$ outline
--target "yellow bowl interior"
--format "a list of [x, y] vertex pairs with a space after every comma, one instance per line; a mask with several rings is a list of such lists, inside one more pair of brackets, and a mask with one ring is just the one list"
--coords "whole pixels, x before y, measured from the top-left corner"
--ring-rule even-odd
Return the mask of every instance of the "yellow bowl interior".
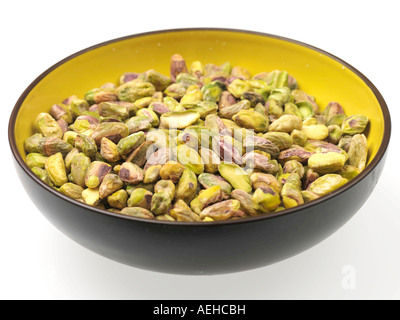
[[369, 117], [370, 123], [368, 133], [369, 163], [376, 154], [382, 141], [384, 130], [383, 115], [376, 96], [364, 81], [354, 72], [332, 57], [312, 48], [278, 38], [254, 33], [220, 30], [176, 30], [156, 33], [151, 33], [123, 39], [100, 46], [77, 55], [63, 63], [43, 77], [31, 90], [22, 104], [16, 120], [15, 129], [15, 138], [19, 152], [24, 157], [23, 143], [26, 138], [34, 133], [34, 124], [37, 113], [49, 111], [52, 105], [73, 94], [83, 97], [84, 93], [90, 89], [98, 87], [106, 82], [117, 82], [123, 72], [142, 72], [152, 68], [169, 76], [170, 57], [175, 53], [181, 53], [189, 66], [192, 61], [199, 60], [205, 63], [221, 64], [228, 61], [232, 64], [246, 67], [254, 74], [264, 71], [271, 71], [276, 69], [288, 71], [298, 82], [301, 89], [314, 97], [322, 110], [331, 101], [337, 101], [343, 106], [347, 115], [362, 113]]

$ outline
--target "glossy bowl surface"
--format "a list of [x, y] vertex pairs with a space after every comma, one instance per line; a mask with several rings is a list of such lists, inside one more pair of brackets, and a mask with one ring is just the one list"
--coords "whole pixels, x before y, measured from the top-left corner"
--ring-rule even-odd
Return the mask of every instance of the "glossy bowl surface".
[[[139, 34], [109, 41], [81, 51], [59, 62], [39, 76], [20, 97], [11, 115], [9, 125], [9, 138], [18, 174], [27, 192], [40, 211], [59, 229], [80, 244], [106, 257], [136, 267], [163, 272], [187, 274], [214, 274], [240, 271], [265, 266], [292, 256], [315, 245], [333, 233], [351, 218], [363, 204], [371, 193], [379, 177], [384, 164], [391, 128], [389, 111], [381, 94], [368, 79], [352, 66], [329, 53], [301, 42], [272, 35], [249, 31], [222, 29], [176, 29]], [[169, 58], [175, 53], [180, 53], [189, 65], [194, 60], [219, 64], [229, 61], [233, 65], [245, 66], [254, 74], [263, 71], [286, 70], [297, 79], [301, 89], [316, 97], [318, 105], [323, 108], [331, 101], [338, 101], [349, 115], [361, 113], [369, 117], [370, 123], [367, 131], [369, 152], [367, 167], [361, 174], [344, 186], [325, 196], [310, 203], [271, 215], [222, 222], [196, 223], [149, 221], [124, 216], [91, 207], [66, 197], [41, 182], [30, 170], [24, 162], [25, 155], [23, 141], [33, 133], [35, 116], [41, 112], [48, 112], [52, 105], [73, 94], [82, 97], [87, 90], [111, 81], [117, 82], [120, 75], [125, 72], [142, 72], [152, 68], [169, 75]]]

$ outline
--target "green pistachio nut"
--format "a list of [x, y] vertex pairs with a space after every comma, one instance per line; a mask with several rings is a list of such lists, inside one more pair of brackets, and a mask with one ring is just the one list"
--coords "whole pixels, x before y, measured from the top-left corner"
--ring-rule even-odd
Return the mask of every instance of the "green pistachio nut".
[[121, 105], [116, 103], [108, 102], [103, 102], [98, 105], [98, 113], [101, 117], [117, 119], [123, 121], [127, 120], [129, 117], [129, 110], [125, 105]]
[[218, 166], [220, 163], [220, 158], [215, 152], [210, 149], [205, 148], [201, 147], [203, 148], [200, 148], [200, 155], [204, 164], [204, 170], [206, 173], [210, 173], [210, 174], [218, 172]]
[[320, 174], [333, 173], [340, 170], [344, 165], [347, 159], [345, 155], [335, 152], [328, 152], [326, 153], [316, 153], [311, 156], [308, 160], [308, 165], [311, 169]]
[[280, 163], [284, 165], [284, 163], [290, 160], [296, 160], [303, 164], [307, 163], [307, 162], [310, 157], [314, 153], [309, 151], [302, 147], [296, 146], [294, 146], [290, 148], [285, 150], [282, 150], [277, 158]]
[[203, 76], [205, 72], [204, 67], [201, 61], [195, 60], [197, 61], [193, 61], [191, 65], [190, 64], [189, 73], [193, 76], [194, 76], [199, 79]]
[[201, 156], [199, 155], [197, 151], [185, 145], [178, 145], [176, 148], [177, 161], [186, 167], [190, 169], [196, 174], [198, 175], [204, 172], [204, 164], [203, 164]]
[[308, 186], [307, 191], [313, 192], [319, 196], [322, 196], [327, 194], [333, 191], [347, 183], [348, 181], [347, 179], [338, 174], [325, 174], [317, 179]]
[[152, 220], [156, 218], [155, 217], [153, 213], [146, 209], [137, 207], [125, 207], [127, 208], [123, 208], [120, 213], [124, 215], [139, 218]]
[[298, 129], [296, 130], [301, 130], [303, 126], [302, 119], [299, 117], [294, 115], [288, 114], [286, 114], [277, 119], [270, 124], [268, 130], [270, 132], [282, 132], [291, 133], [293, 130]]
[[343, 133], [340, 126], [336, 125], [330, 125], [326, 128], [328, 128], [329, 134], [327, 138], [327, 141], [333, 144], [338, 144], [343, 134]]
[[234, 189], [240, 189], [248, 193], [252, 192], [252, 188], [249, 176], [245, 170], [237, 165], [238, 164], [228, 163], [223, 162], [219, 164], [218, 170], [221, 176], [231, 184]]
[[162, 114], [160, 120], [160, 128], [171, 129], [183, 129], [194, 124], [194, 123], [200, 119], [200, 115], [197, 111], [187, 110], [189, 111], [175, 112], [171, 112]]
[[309, 168], [308, 168], [305, 173], [304, 177], [303, 178], [303, 189], [307, 189], [309, 185], [313, 182], [318, 178], [321, 176], [316, 172]]
[[84, 112], [89, 110], [89, 103], [85, 100], [76, 98], [75, 100], [74, 98], [68, 106], [69, 109], [71, 114], [72, 114], [73, 118], [77, 118], [79, 116]]
[[121, 157], [118, 151], [117, 145], [106, 137], [103, 137], [101, 141], [100, 152], [100, 153], [104, 160], [108, 162], [113, 163], [118, 161], [122, 158]]
[[171, 215], [167, 214], [165, 214], [161, 215], [156, 216], [156, 218], [154, 219], [161, 221], [176, 221]]
[[95, 161], [91, 162], [87, 170], [86, 169], [85, 180], [85, 185], [89, 188], [97, 188], [102, 182], [105, 176], [110, 173], [112, 169], [111, 165], [101, 161]]
[[126, 162], [130, 162], [134, 163], [140, 167], [144, 166], [147, 160], [148, 151], [149, 153], [150, 151], [151, 146], [152, 148], [153, 142], [151, 141], [145, 141], [140, 145], [126, 158]]
[[249, 81], [240, 79], [241, 78], [238, 78], [234, 80], [228, 85], [228, 91], [236, 98], [240, 98], [244, 92], [250, 91], [251, 87]]
[[36, 127], [37, 131], [45, 137], [51, 137], [62, 138], [63, 133], [61, 128], [55, 119], [48, 113], [41, 113], [37, 116], [36, 121]]
[[153, 193], [143, 188], [137, 188], [132, 191], [132, 192], [126, 204], [130, 207], [140, 207], [149, 210], [151, 209], [151, 205]]
[[47, 172], [51, 181], [55, 186], [59, 187], [68, 182], [68, 180], [66, 172], [65, 165], [63, 157], [61, 153], [56, 153], [56, 154], [49, 156], [45, 164], [45, 169]]
[[218, 102], [221, 96], [223, 89], [226, 89], [225, 84], [221, 85], [221, 83], [217, 81], [213, 81], [203, 86], [201, 90], [202, 96], [204, 101], [214, 102], [214, 103]]
[[179, 199], [175, 203], [171, 210], [169, 211], [169, 215], [176, 221], [184, 221], [188, 222], [199, 221], [201, 220], [198, 214], [194, 213], [190, 208], [184, 201]]
[[156, 90], [153, 84], [149, 82], [138, 81], [134, 80], [126, 83], [117, 88], [116, 92], [120, 101], [132, 102], [132, 103], [141, 98], [147, 97], [151, 97], [156, 91]]
[[95, 140], [91, 137], [87, 136], [83, 134], [78, 134], [75, 140], [75, 148], [87, 156], [92, 160], [94, 160], [96, 156], [97, 152], [97, 146]]
[[303, 117], [297, 105], [291, 102], [288, 102], [284, 104], [284, 114], [289, 114], [294, 115], [302, 119], [303, 119]]
[[122, 181], [133, 185], [137, 184], [142, 181], [143, 181], [144, 177], [144, 171], [140, 167], [133, 163], [129, 162], [124, 162], [121, 166], [121, 168], [118, 174]]
[[40, 152], [39, 149], [39, 143], [43, 136], [41, 133], [36, 133], [28, 137], [24, 142], [24, 148], [27, 154], [32, 153], [36, 153]]
[[56, 104], [51, 107], [50, 114], [55, 120], [63, 119], [64, 120], [69, 124], [71, 124], [73, 121], [72, 115], [69, 109], [63, 104]]
[[343, 114], [339, 114], [334, 116], [325, 124], [328, 126], [333, 125], [337, 125], [341, 127], [344, 121], [348, 118], [347, 115]]
[[339, 141], [337, 145], [340, 148], [346, 152], [348, 152], [351, 144], [352, 138], [352, 136], [350, 135], [343, 135], [341, 139]]
[[185, 167], [181, 164], [177, 162], [173, 161], [169, 161], [163, 165], [159, 172], [160, 177], [165, 180], [170, 180], [174, 183], [178, 182], [185, 169]]
[[82, 193], [82, 197], [84, 202], [89, 205], [96, 206], [100, 203], [99, 190], [99, 188], [86, 188]]
[[81, 133], [82, 133], [90, 129], [95, 130], [99, 123], [99, 119], [93, 116], [86, 114], [82, 114], [76, 118], [74, 123], [69, 127], [76, 132]]
[[186, 105], [191, 106], [189, 105], [194, 105], [199, 102], [202, 101], [203, 97], [202, 92], [197, 85], [190, 85], [187, 89], [187, 90], [184, 96], [181, 98], [180, 103], [181, 105], [185, 107]]
[[146, 116], [137, 115], [137, 116], [130, 117], [126, 123], [125, 123], [128, 129], [128, 134], [132, 134], [141, 131], [146, 131], [150, 129], [152, 127], [153, 119]]
[[269, 96], [269, 99], [273, 99], [274, 100], [281, 106], [282, 106], [286, 103], [289, 102], [290, 96], [290, 89], [287, 87], [280, 87], [282, 88], [277, 88], [272, 90]]
[[344, 111], [342, 106], [337, 102], [331, 101], [333, 102], [328, 103], [322, 114], [324, 116], [325, 122], [325, 123], [329, 123], [333, 117], [340, 115], [344, 115]]
[[46, 161], [48, 157], [43, 155], [39, 153], [29, 153], [26, 157], [25, 161], [29, 168], [38, 167], [43, 169], [45, 166]]
[[179, 100], [183, 98], [186, 93], [187, 89], [183, 84], [179, 83], [174, 83], [170, 85], [163, 91], [166, 96]]
[[344, 165], [341, 170], [336, 173], [340, 175], [344, 178], [345, 178], [349, 181], [355, 178], [362, 170], [354, 166], [350, 165]]
[[34, 167], [30, 169], [32, 170], [32, 172], [41, 180], [48, 185], [52, 187], [53, 187], [53, 184], [47, 171], [44, 169], [38, 167]]
[[72, 156], [72, 157], [70, 166], [71, 176], [74, 183], [82, 187], [86, 187], [85, 181], [86, 173], [91, 163], [91, 162], [90, 158], [83, 154], [84, 153], [79, 153], [79, 152]]
[[279, 195], [273, 188], [267, 187], [264, 187], [256, 189], [252, 197], [252, 202], [255, 209], [264, 213], [266, 213], [270, 212], [274, 210], [281, 204], [281, 200]]
[[145, 141], [145, 136], [144, 132], [140, 131], [139, 131], [121, 139], [118, 143], [117, 146], [117, 150], [120, 155], [123, 159], [125, 159], [137, 148]]
[[295, 176], [299, 178], [294, 181], [290, 179], [294, 176], [292, 172], [289, 177], [286, 179], [286, 183], [283, 185], [281, 193], [283, 203], [285, 208], [287, 209], [300, 205], [304, 203], [304, 200], [301, 191], [300, 183], [300, 179], [298, 175], [296, 173]]
[[272, 99], [268, 99], [266, 103], [266, 107], [269, 119], [272, 122], [279, 118], [283, 115], [284, 112], [282, 106], [280, 106], [276, 100]]
[[348, 160], [349, 164], [359, 169], [359, 170], [363, 170], [365, 168], [367, 160], [368, 151], [367, 140], [364, 134], [355, 134], [352, 139], [350, 145], [348, 152], [348, 156], [349, 158]]
[[254, 108], [259, 104], [263, 105], [265, 104], [265, 100], [263, 96], [259, 93], [254, 91], [247, 91], [242, 94], [240, 98], [242, 99], [240, 100], [244, 100], [244, 99], [250, 102], [251, 107]]
[[242, 110], [246, 110], [250, 109], [251, 105], [250, 101], [245, 99], [244, 100], [240, 100], [239, 102], [221, 107], [220, 105], [219, 110], [219, 116], [225, 118], [230, 119], [234, 116], [240, 111]]
[[300, 177], [301, 178], [304, 176], [305, 172], [305, 170], [302, 164], [296, 160], [288, 160], [284, 165], [283, 169], [283, 173], [297, 173]]
[[157, 192], [153, 195], [151, 203], [151, 211], [156, 215], [164, 214], [168, 212], [171, 207], [172, 201], [169, 194], [166, 192], [160, 191], [162, 192]]
[[171, 83], [171, 79], [167, 76], [166, 76], [159, 72], [153, 69], [151, 69], [139, 75], [139, 79], [145, 82], [151, 83], [155, 88], [156, 91], [162, 91], [166, 89]]
[[243, 147], [245, 147], [247, 152], [254, 151], [252, 150], [257, 150], [265, 152], [269, 154], [272, 158], [276, 158], [280, 155], [280, 150], [278, 146], [274, 143], [269, 140], [264, 138], [265, 137], [252, 136], [248, 136], [244, 139], [243, 143]]
[[279, 163], [275, 160], [270, 160], [269, 157], [268, 157], [263, 154], [256, 152], [249, 152], [244, 155], [243, 158], [247, 168], [251, 171], [248, 172], [252, 173], [254, 169], [259, 170], [260, 170], [265, 173], [276, 174], [279, 172], [280, 168]]
[[261, 188], [269, 187], [273, 189], [278, 193], [280, 193], [282, 188], [282, 184], [275, 176], [271, 174], [257, 172], [250, 175], [250, 179], [254, 190]]
[[263, 135], [263, 138], [268, 140], [279, 148], [280, 151], [290, 148], [293, 144], [293, 138], [288, 133], [284, 132], [268, 132]]
[[160, 179], [160, 177], [159, 173], [162, 167], [162, 165], [153, 165], [146, 169], [144, 173], [144, 178], [143, 182], [147, 184], [149, 183], [153, 183]]
[[343, 121], [341, 129], [342, 129], [343, 134], [352, 135], [359, 134], [363, 132], [368, 124], [369, 120], [365, 115], [352, 115]]
[[303, 120], [307, 119], [316, 115], [314, 111], [313, 106], [310, 102], [306, 101], [299, 101], [301, 102], [297, 102], [296, 104]]
[[305, 204], [306, 203], [307, 203], [314, 200], [319, 198], [319, 195], [316, 194], [310, 191], [306, 190], [302, 190], [301, 193]]
[[327, 127], [325, 125], [321, 124], [313, 124], [315, 125], [311, 125], [303, 126], [301, 130], [302, 130], [307, 137], [308, 139], [317, 140], [322, 140], [326, 139], [329, 135], [329, 131]]
[[64, 184], [59, 188], [59, 190], [60, 192], [65, 195], [73, 199], [77, 200], [82, 199], [82, 192], [85, 190], [82, 187], [74, 183], [68, 182]]
[[121, 139], [129, 135], [130, 131], [127, 124], [119, 122], [104, 122], [100, 124], [99, 124], [92, 134], [91, 133], [91, 138], [96, 142], [97, 146], [100, 146], [102, 137], [105, 137], [117, 144]]
[[252, 216], [254, 216], [258, 215], [262, 212], [257, 209], [253, 201], [253, 196], [248, 193], [242, 190], [238, 189], [235, 189], [231, 194], [232, 198], [239, 201], [241, 206], [241, 210]]
[[124, 184], [117, 174], [111, 173], [110, 173], [106, 175], [105, 174], [104, 178], [99, 187], [99, 193], [100, 199], [103, 199], [107, 197], [117, 191], [123, 188]]
[[136, 113], [137, 116], [145, 116], [149, 118], [150, 122], [152, 127], [158, 127], [159, 125], [159, 118], [157, 114], [154, 111], [147, 108], [145, 108], [138, 110]]
[[253, 130], [256, 132], [266, 132], [268, 128], [268, 122], [269, 122], [267, 117], [255, 111], [249, 110], [242, 110], [232, 117], [232, 118], [235, 123], [242, 127]]
[[126, 190], [122, 189], [119, 190], [113, 193], [107, 197], [107, 201], [110, 206], [117, 209], [122, 209], [126, 207], [127, 205], [128, 194], [127, 194]]
[[199, 84], [200, 86], [199, 78], [192, 74], [188, 73], [181, 73], [177, 75], [176, 79], [176, 83], [178, 83], [182, 85], [187, 88], [194, 86], [198, 87]]
[[237, 200], [226, 200], [221, 202], [220, 202], [207, 207], [201, 211], [200, 216], [202, 220], [206, 218], [211, 218], [216, 221], [220, 221], [227, 220], [233, 217], [238, 210], [240, 210], [241, 205], [239, 201]]
[[197, 178], [195, 173], [191, 170], [187, 168], [186, 168], [180, 178], [176, 189], [176, 199], [180, 199], [187, 203], [189, 203], [192, 201], [196, 194], [197, 186]]
[[224, 197], [224, 195], [220, 186], [216, 185], [217, 186], [213, 186], [206, 189], [201, 190], [198, 196], [199, 206], [200, 204], [200, 209], [202, 210], [206, 207], [212, 204], [222, 201]]
[[203, 187], [203, 188], [207, 189], [214, 186], [219, 186], [223, 192], [224, 198], [228, 199], [232, 191], [232, 187], [229, 182], [228, 182], [223, 178], [221, 176], [210, 173], [203, 173], [198, 176], [198, 181]]

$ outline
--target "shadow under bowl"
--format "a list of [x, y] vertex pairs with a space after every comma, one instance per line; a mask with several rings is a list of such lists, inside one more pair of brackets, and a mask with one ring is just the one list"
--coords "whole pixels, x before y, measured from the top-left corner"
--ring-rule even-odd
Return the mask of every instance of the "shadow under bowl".
[[[79, 52], [61, 61], [40, 75], [23, 93], [13, 109], [9, 123], [9, 140], [19, 178], [33, 202], [52, 224], [76, 242], [97, 253], [119, 262], [139, 268], [162, 272], [181, 274], [218, 274], [242, 271], [265, 266], [293, 256], [315, 245], [329, 236], [346, 223], [359, 209], [371, 194], [378, 180], [384, 165], [391, 129], [389, 111], [381, 94], [367, 78], [347, 63], [329, 53], [304, 43], [278, 36], [248, 31], [224, 29], [176, 29], [138, 34], [102, 43]], [[46, 185], [35, 176], [25, 163], [24, 140], [33, 133], [35, 116], [41, 112], [48, 112], [51, 105], [73, 94], [82, 97], [87, 90], [111, 81], [117, 82], [120, 75], [125, 72], [142, 72], [152, 68], [165, 74], [169, 74], [169, 58], [176, 53], [181, 54], [189, 64], [196, 60], [218, 64], [228, 61], [232, 64], [246, 67], [254, 74], [262, 71], [285, 70], [296, 78], [302, 90], [316, 97], [320, 107], [325, 107], [331, 100], [338, 101], [349, 115], [361, 113], [369, 117], [368, 145], [369, 149], [368, 164], [364, 171], [344, 186], [325, 196], [304, 205], [267, 216], [260, 216], [237, 220], [207, 223], [167, 222], [145, 220], [121, 215], [92, 207], [69, 198]]]

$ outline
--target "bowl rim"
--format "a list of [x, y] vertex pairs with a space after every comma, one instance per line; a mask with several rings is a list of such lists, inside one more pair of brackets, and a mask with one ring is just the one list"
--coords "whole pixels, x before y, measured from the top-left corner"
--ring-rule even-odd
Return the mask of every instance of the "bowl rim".
[[[165, 29], [134, 34], [113, 39], [93, 45], [68, 56], [47, 69], [42, 73], [26, 88], [17, 101], [10, 116], [8, 130], [8, 135], [10, 147], [13, 155], [17, 163], [28, 176], [42, 188], [73, 205], [104, 215], [114, 218], [129, 220], [137, 222], [171, 226], [202, 227], [233, 225], [247, 223], [254, 223], [261, 220], [272, 219], [287, 216], [314, 206], [331, 199], [351, 188], [362, 180], [370, 173], [374, 170], [385, 154], [389, 143], [391, 132], [391, 120], [389, 110], [383, 97], [373, 83], [364, 75], [350, 64], [330, 53], [321, 49], [303, 42], [282, 36], [250, 30], [227, 28], [216, 28], [185, 28]], [[186, 31], [201, 32], [223, 32], [242, 33], [252, 35], [256, 35], [280, 40], [291, 43], [310, 49], [326, 56], [340, 63], [354, 73], [371, 89], [379, 103], [383, 116], [384, 124], [384, 131], [381, 144], [375, 156], [362, 172], [353, 179], [334, 191], [310, 202], [288, 209], [277, 212], [237, 219], [219, 221], [205, 222], [164, 221], [153, 219], [153, 220], [134, 217], [112, 212], [91, 206], [73, 199], [52, 188], [39, 179], [31, 170], [27, 165], [18, 151], [14, 134], [16, 118], [23, 103], [30, 91], [48, 74], [63, 64], [89, 51], [114, 43], [134, 38], [165, 33], [171, 33], [188, 32]]]

